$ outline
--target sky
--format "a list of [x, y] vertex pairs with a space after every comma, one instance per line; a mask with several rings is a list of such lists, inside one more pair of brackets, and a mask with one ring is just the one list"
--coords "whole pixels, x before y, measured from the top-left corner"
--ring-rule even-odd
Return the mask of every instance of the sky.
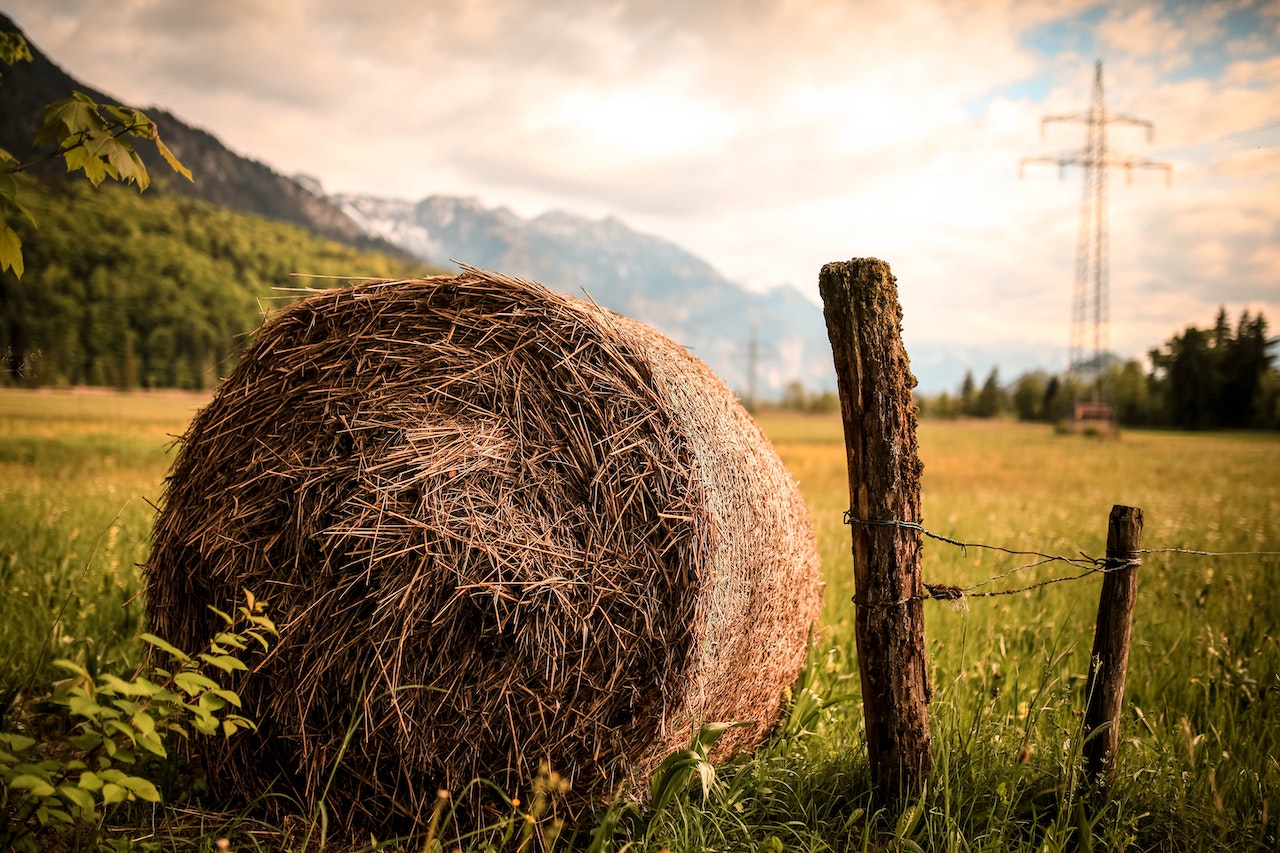
[[950, 369], [926, 371], [946, 382], [998, 366], [1005, 381], [1025, 369], [1066, 367], [1082, 181], [1079, 167], [1020, 163], [1021, 157], [1069, 158], [1086, 144], [1084, 123], [1040, 119], [1081, 114], [1089, 108], [1096, 61], [1102, 60], [1107, 109], [1116, 116], [1150, 120], [1154, 131], [1119, 121], [1108, 126], [1108, 147], [1114, 158], [1170, 164], [1172, 182], [1156, 169], [1109, 170], [1110, 346], [1123, 357], [1140, 357], [1190, 325], [1211, 326], [1218, 310], [1264, 312], [1280, 330], [1280, 0], [1090, 2], [1075, 0], [384, 0], [0, 0], [31, 40], [72, 75], [136, 107], [159, 106], [284, 174], [314, 175], [328, 191], [416, 199], [435, 194], [470, 196], [528, 217], [554, 208], [593, 218], [611, 216], [698, 254], [729, 278], [754, 288], [793, 285], [817, 301], [817, 273], [826, 262], [873, 255], [887, 261], [898, 279], [907, 348]]

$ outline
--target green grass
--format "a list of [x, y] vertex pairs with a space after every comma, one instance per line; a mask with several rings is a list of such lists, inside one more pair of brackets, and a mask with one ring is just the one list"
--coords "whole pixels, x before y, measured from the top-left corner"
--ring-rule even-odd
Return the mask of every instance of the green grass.
[[[1080, 820], [1098, 820], [1093, 832], [1100, 849], [1275, 849], [1280, 798], [1280, 593], [1280, 558], [1273, 556], [1214, 558], [1172, 553], [1143, 555], [1117, 782], [1106, 804], [1064, 802], [1061, 788], [1076, 774], [1084, 684], [1101, 579], [1097, 576], [1005, 597], [969, 599], [962, 607], [926, 602], [926, 632], [934, 694], [931, 710], [939, 771], [915, 831], [924, 849], [1053, 849], [1080, 842]], [[1142, 507], [1145, 517], [1143, 548], [1280, 552], [1280, 436], [1127, 432], [1117, 441], [1056, 435], [1046, 428], [1008, 423], [925, 422], [919, 433], [923, 462], [922, 513], [926, 528], [959, 540], [1071, 556], [1104, 554], [1108, 511], [1116, 503]], [[836, 661], [832, 676], [855, 672], [849, 534], [839, 517], [848, 502], [842, 444], [830, 441], [831, 426], [813, 426], [816, 442], [803, 441], [804, 420], [780, 415], [761, 423], [798, 479], [814, 514], [828, 587], [823, 641]], [[923, 565], [925, 581], [967, 586], [1028, 561], [1002, 554], [927, 540]], [[981, 590], [1014, 588], [1078, 571], [1062, 564], [1012, 576]], [[830, 722], [841, 734], [856, 730], [859, 709], [854, 704]], [[823, 747], [857, 754], [857, 743], [843, 745], [825, 730]]]
[[[849, 501], [838, 418], [776, 415], [760, 418], [810, 504], [828, 586], [823, 622], [805, 678], [827, 700], [853, 695], [784, 728], [760, 750], [720, 768], [711, 796], [679, 798], [664, 812], [623, 818], [617, 840], [637, 850], [1276, 850], [1280, 807], [1280, 557], [1208, 557], [1167, 553], [1145, 554], [1143, 561], [1116, 781], [1103, 797], [1077, 792], [1084, 683], [1100, 580], [1097, 576], [1002, 597], [925, 603], [933, 698], [931, 713], [936, 771], [928, 790], [906, 810], [881, 810], [873, 803], [861, 723], [854, 638], [849, 531], [840, 518]], [[166, 448], [201, 398], [0, 393], [0, 590], [7, 600], [0, 626], [0, 689], [25, 681], [57, 611], [68, 601], [65, 622], [53, 633], [54, 655], [83, 659], [93, 667], [126, 673], [135, 662], [142, 611], [136, 565], [145, 558], [150, 521], [170, 459]], [[1102, 555], [1110, 506], [1137, 505], [1145, 511], [1144, 548], [1280, 552], [1280, 436], [1127, 432], [1117, 441], [1055, 435], [1047, 428], [1010, 423], [925, 422], [920, 427], [925, 527], [961, 540], [1067, 555]], [[163, 846], [209, 849], [220, 832], [245, 846], [288, 847], [285, 830], [173, 810]], [[925, 580], [967, 586], [1019, 565], [1020, 558], [928, 540], [924, 552]], [[980, 589], [1012, 588], [1077, 572], [1057, 564], [1018, 574]]]
[[[137, 565], [145, 560], [154, 511], [170, 461], [171, 436], [180, 434], [202, 397], [194, 395], [57, 394], [8, 390], [0, 393], [0, 592], [8, 603], [0, 627], [0, 696], [27, 681], [47, 636], [51, 641], [36, 683], [62, 677], [47, 664], [54, 657], [81, 658], [91, 669], [117, 672], [131, 669], [139, 652], [132, 639], [140, 630], [144, 604], [135, 598], [139, 588]], [[60, 626], [49, 634], [58, 614], [66, 606]]]

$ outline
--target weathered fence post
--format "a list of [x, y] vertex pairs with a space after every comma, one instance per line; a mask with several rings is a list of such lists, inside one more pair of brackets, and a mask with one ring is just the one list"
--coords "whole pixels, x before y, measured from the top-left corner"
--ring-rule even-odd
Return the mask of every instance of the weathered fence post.
[[916, 435], [916, 415], [910, 391], [915, 384], [900, 337], [901, 311], [890, 266], [876, 258], [826, 264], [820, 272], [819, 287], [834, 358], [845, 433], [850, 491], [850, 514], [855, 581], [856, 638], [871, 771], [876, 789], [889, 800], [918, 789], [933, 770], [927, 707], [929, 694], [923, 627], [923, 591], [920, 568], [920, 536], [890, 521], [920, 521], [920, 465]]
[[1144, 513], [1138, 508], [1116, 505], [1110, 511], [1106, 551], [1106, 572], [1102, 585], [1086, 690], [1087, 704], [1084, 721], [1084, 752], [1087, 780], [1106, 782], [1114, 770], [1130, 645]]

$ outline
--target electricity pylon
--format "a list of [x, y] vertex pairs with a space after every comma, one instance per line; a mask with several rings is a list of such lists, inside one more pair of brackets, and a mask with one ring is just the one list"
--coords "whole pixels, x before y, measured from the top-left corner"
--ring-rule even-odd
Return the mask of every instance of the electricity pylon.
[[[1057, 164], [1064, 175], [1068, 165], [1079, 165], [1085, 169], [1080, 215], [1072, 308], [1068, 374], [1082, 379], [1090, 370], [1094, 375], [1093, 402], [1102, 402], [1101, 380], [1104, 369], [1103, 358], [1109, 347], [1110, 308], [1109, 303], [1107, 172], [1110, 167], [1123, 167], [1130, 182], [1134, 168], [1162, 168], [1171, 182], [1171, 167], [1166, 163], [1113, 156], [1108, 149], [1106, 130], [1109, 124], [1124, 124], [1146, 127], [1148, 142], [1153, 134], [1152, 122], [1106, 111], [1100, 59], [1095, 66], [1095, 78], [1091, 104], [1087, 112], [1046, 116], [1041, 121], [1042, 137], [1049, 122], [1080, 122], [1087, 127], [1087, 141], [1083, 149], [1054, 157], [1023, 157], [1020, 162], [1020, 176], [1026, 164], [1044, 162]], [[1092, 324], [1092, 359], [1085, 359], [1086, 325]]]

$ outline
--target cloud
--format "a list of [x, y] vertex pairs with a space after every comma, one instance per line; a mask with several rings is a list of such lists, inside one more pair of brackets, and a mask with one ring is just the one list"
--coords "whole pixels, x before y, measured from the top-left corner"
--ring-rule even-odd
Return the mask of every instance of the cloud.
[[1166, 69], [1178, 68], [1190, 61], [1190, 56], [1185, 50], [1190, 40], [1189, 32], [1181, 28], [1156, 5], [1152, 4], [1132, 9], [1113, 9], [1098, 27], [1098, 37], [1113, 49], [1135, 56], [1159, 55], [1163, 58], [1162, 66]]
[[468, 195], [530, 215], [553, 207], [593, 216], [611, 215], [688, 247], [734, 278], [794, 283], [812, 292], [821, 264], [862, 254], [884, 257], [898, 274], [912, 335], [1032, 349], [1067, 337], [1081, 178], [1078, 168], [1034, 170], [1017, 180], [1019, 157], [1079, 150], [1083, 126], [1061, 123], [1039, 139], [1040, 117], [1088, 109], [1095, 56], [1104, 56], [1109, 108], [1155, 122], [1155, 145], [1139, 130], [1113, 126], [1110, 141], [1116, 154], [1174, 163], [1173, 188], [1151, 175], [1112, 176], [1113, 340], [1142, 350], [1155, 327], [1208, 321], [1226, 296], [1280, 314], [1275, 251], [1280, 183], [1275, 154], [1280, 112], [1280, 4], [1098, 4], [1090, 0], [916, 0], [852, 3], [842, 0], [711, 0], [683, 5], [651, 0], [361, 0], [281, 0], [261, 2], [15, 0], [13, 14], [39, 45], [80, 78], [142, 105], [159, 104], [281, 171], [317, 174], [330, 189], [411, 198], [437, 193]]

